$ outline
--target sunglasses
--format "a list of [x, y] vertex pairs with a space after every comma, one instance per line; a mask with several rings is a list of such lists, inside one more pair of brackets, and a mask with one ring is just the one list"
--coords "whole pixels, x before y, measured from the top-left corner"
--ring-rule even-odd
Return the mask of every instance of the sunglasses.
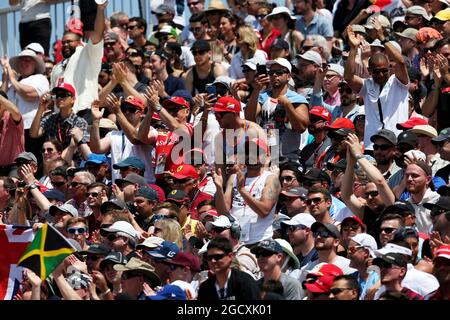
[[132, 30], [138, 27], [138, 25], [129, 25], [125, 28], [128, 30]]
[[47, 152], [50, 153], [54, 152], [56, 150], [52, 148], [44, 148], [40, 151], [43, 153]]
[[269, 257], [275, 254], [274, 252], [266, 250], [260, 250], [255, 253], [256, 258], [263, 257]]
[[85, 234], [83, 233], [87, 232], [87, 228], [85, 227], [81, 227], [77, 228], [67, 228], [67, 232], [70, 234], [75, 234], [79, 235], [80, 234]]
[[113, 242], [116, 238], [120, 237], [116, 235], [117, 234], [111, 233], [107, 235], [107, 237], [108, 241]]
[[139, 110], [138, 108], [131, 106], [127, 104], [122, 104], [120, 108], [123, 113], [128, 113], [126, 112], [132, 113], [133, 113], [133, 114], [138, 112]]
[[280, 70], [272, 70], [267, 73], [271, 76], [277, 75], [278, 76], [288, 73], [290, 73], [286, 70], [278, 69]]
[[296, 178], [292, 176], [280, 176], [280, 180], [281, 182], [285, 181], [289, 183], [293, 181]]
[[380, 228], [380, 232], [384, 232], [386, 234], [390, 234], [397, 230], [397, 228], [393, 228], [387, 227], [385, 228]]
[[16, 164], [16, 166], [28, 165], [31, 164], [31, 161], [27, 161], [19, 160], [15, 162]]
[[219, 261], [224, 258], [224, 257], [228, 255], [226, 254], [215, 254], [211, 255], [207, 255], [206, 258], [209, 261]]
[[352, 290], [352, 288], [331, 288], [330, 291], [331, 294], [336, 295], [337, 295], [344, 291], [348, 290]]
[[383, 260], [381, 260], [377, 265], [381, 268], [379, 269], [384, 269], [399, 268], [399, 266], [393, 265], [393, 264]]
[[315, 230], [317, 231], [313, 232], [313, 236], [316, 238], [320, 236], [321, 238], [325, 238], [334, 237], [334, 235], [329, 232], [329, 231], [325, 229], [320, 229], [322, 230]]
[[61, 187], [65, 184], [67, 183], [63, 181], [54, 181], [56, 182], [51, 181], [51, 184], [56, 187]]
[[303, 225], [290, 225], [292, 226], [288, 226], [287, 230], [291, 232], [294, 232], [299, 229], [301, 230], [305, 230], [307, 227]]
[[406, 16], [404, 17], [405, 21], [410, 20], [415, 18], [419, 18], [416, 16]]
[[343, 231], [357, 231], [360, 226], [361, 225], [356, 224], [354, 225], [350, 225], [342, 226], [341, 229]]
[[93, 198], [97, 198], [99, 195], [99, 193], [97, 192], [87, 192], [86, 195], [88, 197], [92, 196]]
[[86, 186], [88, 184], [86, 183], [81, 183], [72, 181], [70, 184], [71, 187], [74, 188], [78, 187], [80, 185]]
[[130, 57], [140, 57], [141, 55], [137, 52], [130, 52], [132, 53], [128, 53], [127, 56]]
[[448, 212], [448, 210], [441, 208], [436, 207], [432, 209], [430, 213], [431, 217], [439, 216], [440, 215], [444, 213]]
[[393, 145], [383, 144], [382, 145], [374, 144], [373, 147], [374, 150], [378, 150], [385, 151], [390, 149], [394, 147]]
[[364, 248], [363, 246], [352, 246], [354, 247], [349, 247], [348, 249], [348, 253], [353, 254], [358, 250]]
[[68, 97], [72, 97], [73, 95], [71, 93], [67, 92], [57, 92], [59, 93], [55, 93], [56, 100], [57, 99], [59, 98], [64, 99]]
[[364, 193], [366, 199], [370, 198], [368, 197], [374, 198], [379, 195], [379, 192], [377, 191], [370, 191], [372, 192], [368, 192]]
[[188, 6], [195, 6], [199, 4], [199, 1], [192, 1], [194, 2], [190, 2], [189, 1]]
[[203, 55], [207, 52], [209, 51], [206, 50], [196, 50], [192, 51], [193, 56], [199, 55]]
[[319, 204], [325, 200], [322, 198], [311, 198], [313, 199], [309, 199], [305, 200], [305, 203], [309, 206]]

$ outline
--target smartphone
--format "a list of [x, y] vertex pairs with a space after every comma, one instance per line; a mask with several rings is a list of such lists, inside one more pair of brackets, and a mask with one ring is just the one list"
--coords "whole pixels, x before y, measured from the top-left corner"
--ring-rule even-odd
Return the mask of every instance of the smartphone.
[[257, 74], [260, 75], [267, 75], [267, 70], [266, 65], [257, 64]]
[[212, 95], [216, 96], [217, 94], [216, 86], [211, 84], [206, 86], [206, 92], [208, 96], [211, 95]]

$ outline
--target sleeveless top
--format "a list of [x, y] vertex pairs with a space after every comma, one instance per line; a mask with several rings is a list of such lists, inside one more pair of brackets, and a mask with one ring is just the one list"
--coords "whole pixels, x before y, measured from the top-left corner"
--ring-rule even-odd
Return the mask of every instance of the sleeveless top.
[[215, 79], [214, 72], [215, 63], [214, 61], [211, 65], [210, 71], [207, 77], [203, 79], [199, 78], [199, 76], [195, 67], [195, 65], [192, 70], [193, 72], [193, 88], [191, 93], [192, 97], [199, 93], [205, 93], [206, 91], [206, 84], [213, 83]]
[[[263, 218], [253, 211], [245, 202], [238, 190], [236, 186], [237, 180], [236, 175], [233, 182], [232, 203], [230, 213], [238, 222], [241, 227], [241, 236], [240, 241], [247, 245], [248, 244], [254, 244], [263, 240], [270, 239], [272, 238], [273, 232], [272, 224], [276, 206], [275, 204], [268, 215]], [[245, 182], [245, 188], [255, 199], [260, 200], [261, 198], [265, 183], [269, 176], [274, 174], [268, 171], [264, 171], [260, 176], [250, 178], [246, 177]]]

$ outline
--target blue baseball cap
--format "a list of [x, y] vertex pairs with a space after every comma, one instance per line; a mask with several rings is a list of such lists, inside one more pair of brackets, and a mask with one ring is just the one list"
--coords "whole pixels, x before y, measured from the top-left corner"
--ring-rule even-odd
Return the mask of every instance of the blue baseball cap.
[[42, 194], [49, 200], [56, 200], [61, 202], [65, 202], [65, 195], [61, 191], [54, 189], [48, 189]]
[[99, 164], [108, 163], [108, 160], [105, 154], [102, 154], [90, 153], [84, 165], [85, 166], [89, 163]]
[[137, 157], [133, 156], [131, 156], [113, 165], [113, 168], [116, 169], [120, 169], [128, 167], [130, 167], [130, 166], [141, 170], [145, 170], [145, 165], [142, 160]]
[[168, 241], [163, 241], [155, 250], [147, 251], [145, 252], [155, 258], [157, 258], [163, 260], [169, 259], [173, 259], [175, 256], [180, 250], [176, 244], [172, 242]]
[[182, 288], [176, 285], [166, 285], [162, 287], [162, 288], [156, 295], [152, 296], [147, 296], [146, 299], [149, 300], [187, 300], [186, 294]]

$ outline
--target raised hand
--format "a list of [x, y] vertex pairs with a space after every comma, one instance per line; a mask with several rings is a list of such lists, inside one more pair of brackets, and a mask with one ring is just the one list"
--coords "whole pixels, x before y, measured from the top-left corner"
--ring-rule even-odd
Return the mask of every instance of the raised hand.
[[343, 142], [346, 144], [352, 155], [352, 156], [356, 158], [357, 155], [362, 154], [363, 154], [361, 145], [360, 145], [358, 137], [355, 134], [349, 133], [346, 140]]
[[219, 167], [216, 167], [215, 170], [212, 171], [212, 175], [213, 181], [217, 189], [223, 189], [223, 178], [221, 170]]
[[155, 110], [155, 108], [158, 104], [159, 106], [159, 98], [157, 89], [152, 85], [151, 85], [149, 86], [148, 86], [144, 94], [144, 96], [147, 100], [147, 103], [149, 107], [153, 110]]
[[27, 185], [33, 184], [35, 181], [36, 180], [34, 175], [32, 169], [31, 165], [27, 164], [24, 165], [19, 168], [19, 172], [20, 176], [22, 176]]
[[261, 91], [262, 90], [268, 86], [270, 82], [270, 77], [267, 75], [265, 75], [261, 74], [254, 78], [253, 86], [255, 90]]
[[78, 127], [75, 127], [70, 130], [70, 134], [71, 134], [73, 138], [75, 143], [76, 143], [80, 142], [83, 138], [84, 134], [82, 130]]
[[32, 287], [40, 287], [42, 280], [31, 270], [27, 268], [24, 268], [23, 272], [24, 276], [24, 279], [28, 279]]
[[100, 110], [100, 101], [98, 100], [94, 100], [91, 106], [91, 110], [92, 116], [93, 121], [98, 121], [103, 118], [104, 110], [105, 109]]
[[108, 110], [112, 113], [117, 115], [118, 114], [121, 112], [120, 107], [120, 106], [122, 102], [122, 97], [118, 98], [115, 94], [111, 93], [112, 94], [109, 94], [106, 100], [107, 100], [107, 104]]
[[120, 62], [121, 63], [113, 63], [112, 68], [112, 73], [115, 78], [117, 82], [122, 83], [125, 81], [126, 81], [127, 68], [124, 63]]
[[354, 31], [353, 30], [352, 26], [348, 26], [346, 30], [347, 30], [348, 37], [348, 41], [351, 48], [353, 49], [357, 49], [359, 46], [361, 42], [362, 41], [358, 39]]

